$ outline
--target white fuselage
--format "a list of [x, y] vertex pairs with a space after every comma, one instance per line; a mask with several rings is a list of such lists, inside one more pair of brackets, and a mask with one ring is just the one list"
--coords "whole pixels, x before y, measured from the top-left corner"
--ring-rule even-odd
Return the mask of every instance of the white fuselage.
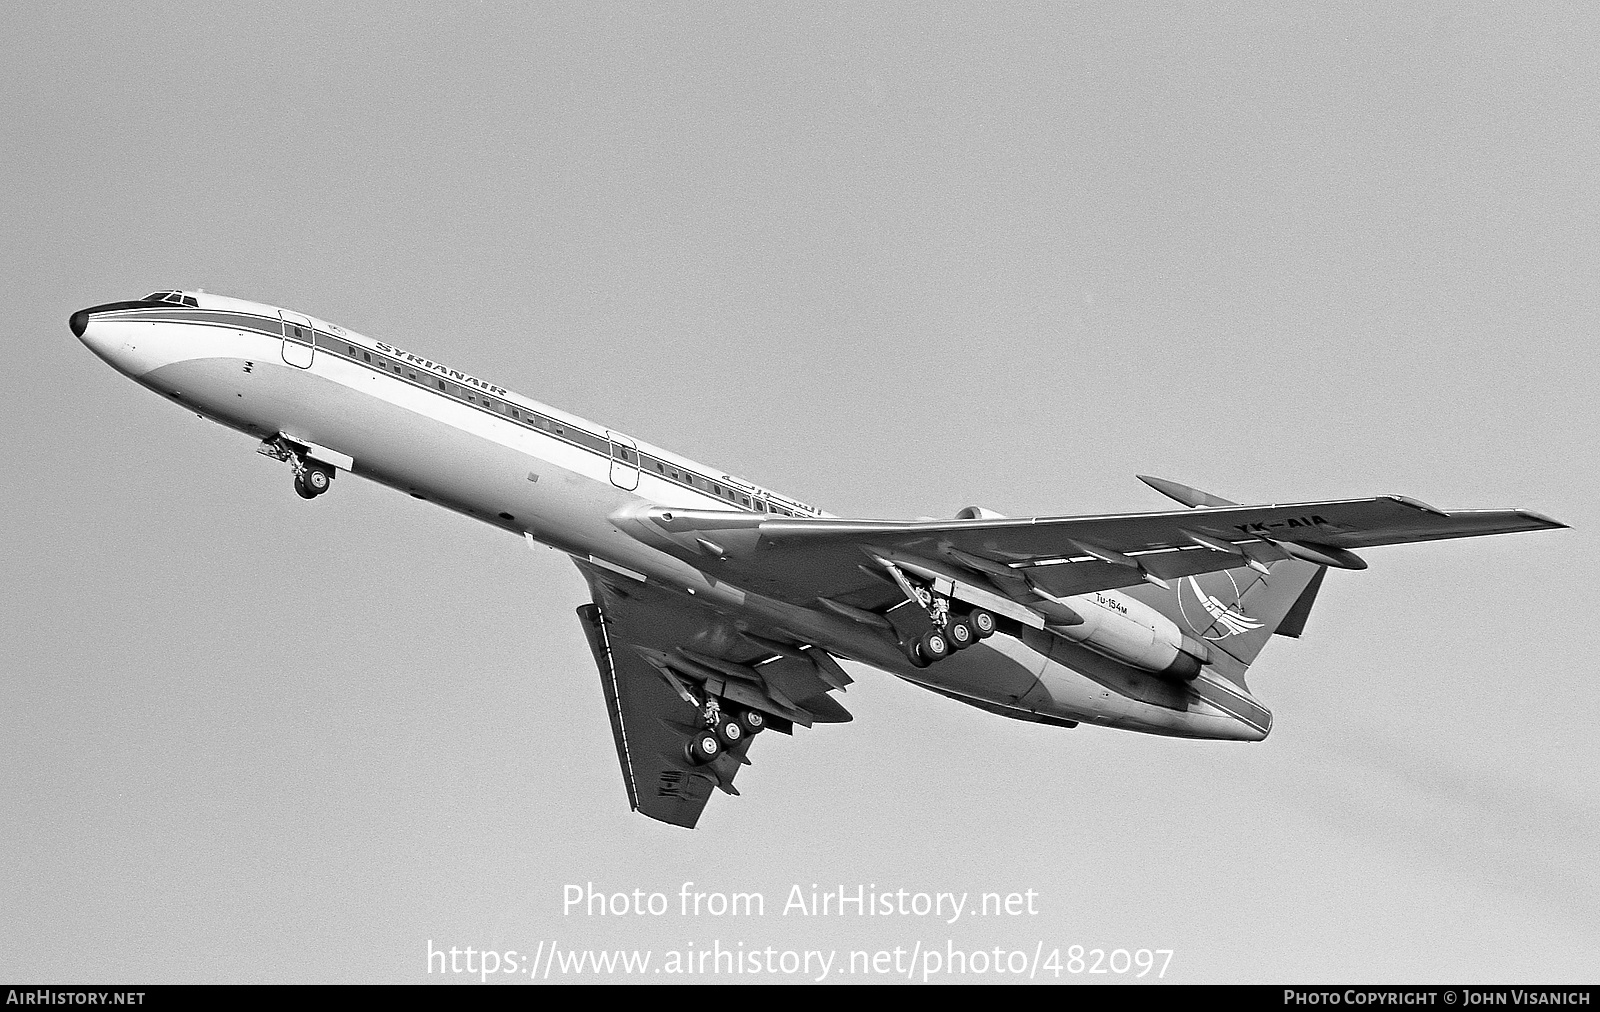
[[[97, 310], [73, 316], [73, 330], [90, 349], [120, 372], [188, 409], [261, 440], [279, 436], [336, 451], [354, 473], [545, 544], [633, 579], [642, 579], [782, 628], [842, 657], [854, 659], [977, 706], [1028, 721], [1087, 722], [1162, 735], [1260, 741], [1270, 728], [1270, 714], [1243, 690], [1206, 672], [1187, 686], [1156, 678], [1062, 637], [1027, 628], [1017, 636], [1001, 634], [920, 670], [881, 637], [846, 617], [738, 589], [619, 530], [614, 518], [650, 506], [768, 512], [777, 516], [822, 517], [817, 509], [389, 345], [276, 307], [200, 293], [183, 293], [194, 304]], [[1080, 599], [1090, 610], [1119, 595], [1109, 591]]]

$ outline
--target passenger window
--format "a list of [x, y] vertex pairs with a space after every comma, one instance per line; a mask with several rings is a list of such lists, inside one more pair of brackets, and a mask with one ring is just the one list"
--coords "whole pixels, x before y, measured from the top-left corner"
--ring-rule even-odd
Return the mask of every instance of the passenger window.
[[370, 363], [372, 361], [370, 353], [366, 352], [361, 353], [365, 362]]
[[520, 410], [516, 408], [512, 408], [511, 412], [513, 417], [516, 419], [520, 419], [521, 417]]
[[445, 391], [447, 390], [445, 381], [441, 380], [437, 381], [439, 391]]

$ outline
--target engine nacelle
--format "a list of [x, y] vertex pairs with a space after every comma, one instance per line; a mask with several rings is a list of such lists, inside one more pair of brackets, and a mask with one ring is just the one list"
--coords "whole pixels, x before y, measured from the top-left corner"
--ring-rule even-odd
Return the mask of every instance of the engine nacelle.
[[974, 520], [1007, 519], [1006, 515], [978, 506], [967, 506], [954, 515], [956, 520]]
[[1211, 657], [1204, 642], [1181, 632], [1173, 621], [1147, 605], [1114, 591], [1104, 591], [1061, 599], [1084, 620], [1076, 625], [1050, 627], [1055, 633], [1123, 663], [1169, 678], [1192, 680]]

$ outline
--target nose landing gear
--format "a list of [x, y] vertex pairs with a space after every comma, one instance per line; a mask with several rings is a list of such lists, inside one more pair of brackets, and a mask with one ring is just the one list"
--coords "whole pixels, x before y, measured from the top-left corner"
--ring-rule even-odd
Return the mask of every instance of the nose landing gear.
[[[348, 470], [353, 464], [352, 458], [309, 444], [304, 444], [281, 435], [264, 441], [257, 450], [262, 454], [289, 463], [293, 471], [293, 486], [297, 495], [303, 499], [312, 499], [328, 491], [336, 472], [336, 466], [343, 466]], [[337, 458], [332, 460], [320, 458]]]
[[294, 478], [294, 487], [297, 494], [304, 499], [312, 499], [326, 492], [331, 486], [334, 471], [326, 465], [313, 461], [308, 461], [300, 465]]

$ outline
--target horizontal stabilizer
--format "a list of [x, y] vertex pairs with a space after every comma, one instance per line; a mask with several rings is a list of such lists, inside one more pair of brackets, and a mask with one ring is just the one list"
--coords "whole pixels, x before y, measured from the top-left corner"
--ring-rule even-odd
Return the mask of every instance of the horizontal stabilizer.
[[1162, 494], [1186, 506], [1193, 507], [1222, 507], [1239, 505], [1238, 503], [1215, 496], [1195, 488], [1177, 482], [1145, 475], [1137, 475], [1140, 480]]

